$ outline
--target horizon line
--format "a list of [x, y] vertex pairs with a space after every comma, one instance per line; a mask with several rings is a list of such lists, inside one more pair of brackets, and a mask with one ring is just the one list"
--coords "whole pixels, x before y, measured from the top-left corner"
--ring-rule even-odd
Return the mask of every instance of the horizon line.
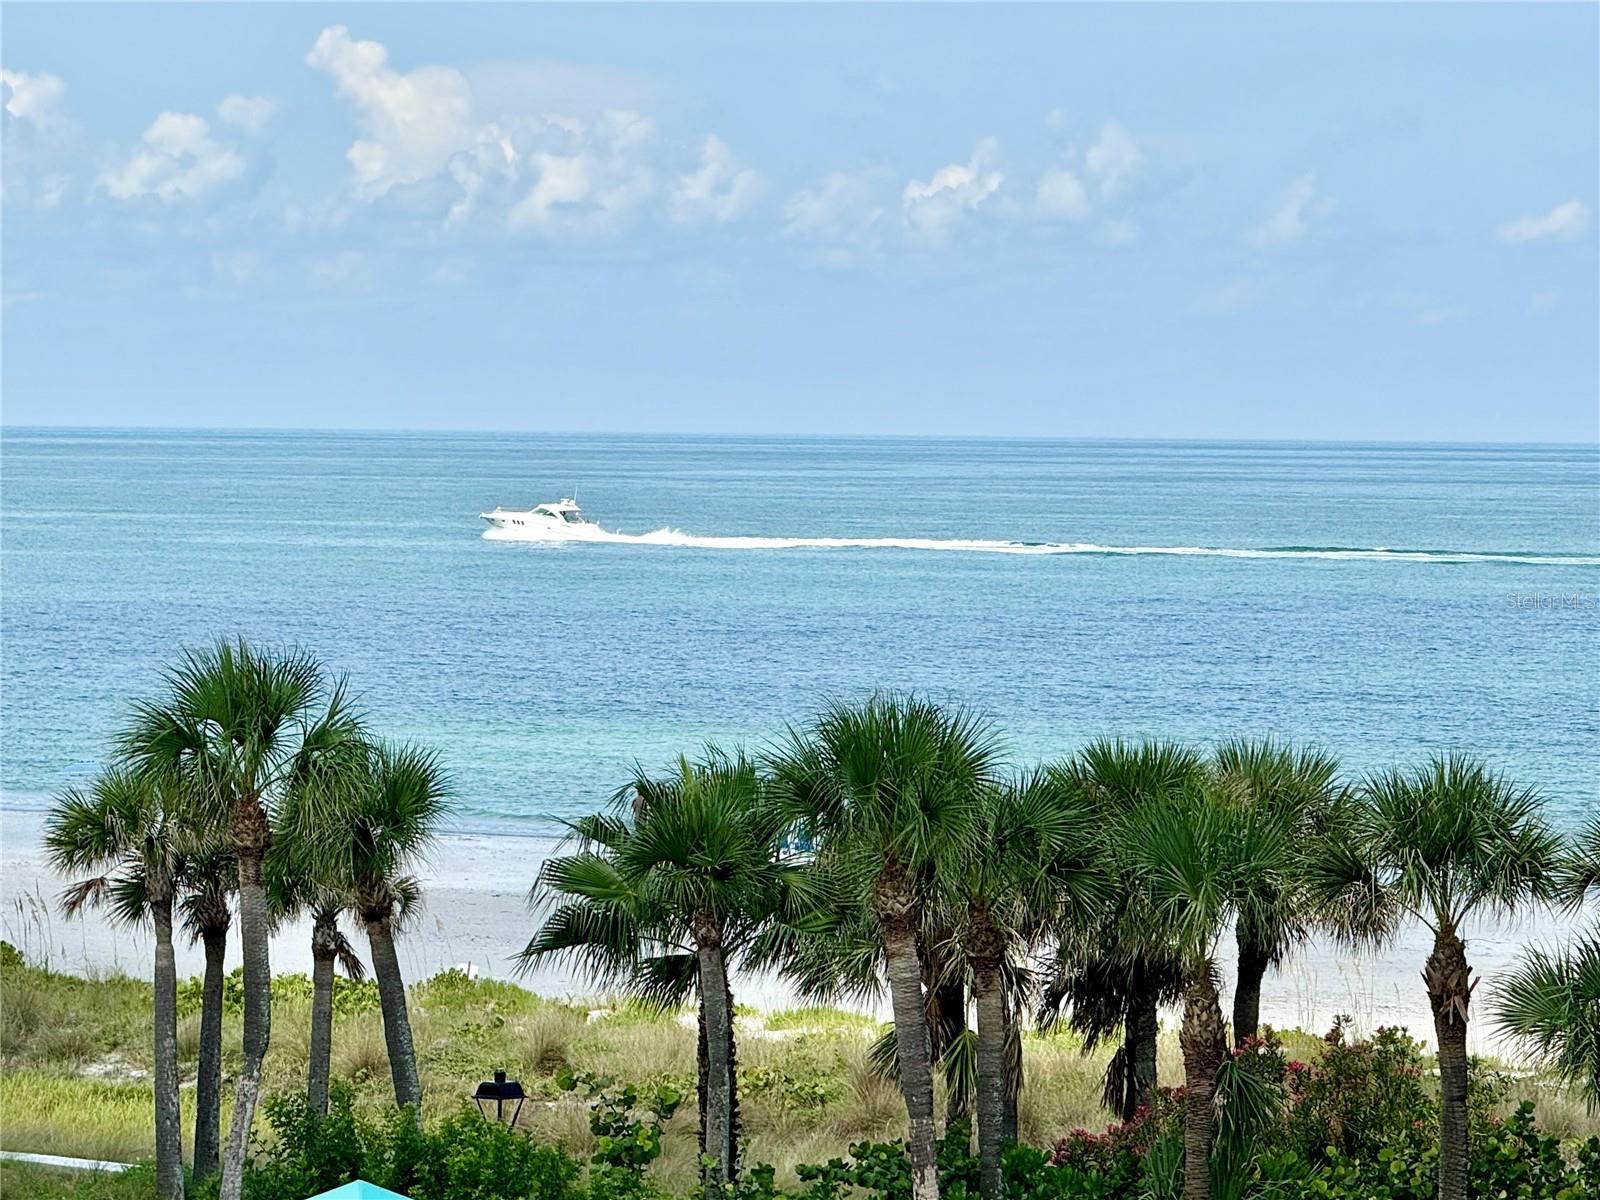
[[621, 431], [600, 429], [460, 428], [418, 426], [152, 425], [57, 424], [12, 423], [0, 420], [0, 437], [17, 432], [81, 433], [347, 435], [524, 436], [645, 438], [709, 438], [780, 441], [827, 440], [833, 441], [1038, 442], [1259, 445], [1520, 447], [1527, 448], [1600, 449], [1600, 438], [1584, 441], [1455, 439], [1447, 438], [1265, 437], [1045, 434], [769, 432], [744, 432], [658, 429]]

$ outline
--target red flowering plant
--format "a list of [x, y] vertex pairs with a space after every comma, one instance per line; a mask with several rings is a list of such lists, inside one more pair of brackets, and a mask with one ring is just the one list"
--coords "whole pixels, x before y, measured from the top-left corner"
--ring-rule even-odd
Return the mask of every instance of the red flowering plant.
[[1108, 1124], [1103, 1132], [1097, 1133], [1080, 1127], [1057, 1140], [1050, 1161], [1052, 1165], [1110, 1176], [1135, 1168], [1148, 1150], [1162, 1135], [1181, 1121], [1182, 1088], [1160, 1088], [1151, 1105], [1140, 1106], [1130, 1120]]
[[1231, 1057], [1244, 1069], [1264, 1082], [1276, 1086], [1284, 1083], [1289, 1067], [1289, 1062], [1278, 1035], [1269, 1027], [1263, 1027], [1262, 1034], [1247, 1038], [1231, 1050]]
[[1401, 1028], [1379, 1028], [1370, 1038], [1350, 1040], [1347, 1017], [1339, 1017], [1325, 1038], [1322, 1052], [1315, 1062], [1285, 1062], [1283, 1076], [1288, 1096], [1287, 1132], [1289, 1144], [1312, 1162], [1326, 1162], [1337, 1155], [1358, 1158], [1374, 1157], [1381, 1148], [1420, 1148], [1433, 1137], [1437, 1124], [1437, 1106], [1423, 1080], [1421, 1046]]

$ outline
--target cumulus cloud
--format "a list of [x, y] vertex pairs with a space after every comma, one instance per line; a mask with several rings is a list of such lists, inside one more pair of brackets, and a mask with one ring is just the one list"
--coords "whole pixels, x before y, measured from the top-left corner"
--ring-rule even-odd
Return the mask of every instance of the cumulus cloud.
[[977, 210], [1000, 189], [1005, 176], [998, 170], [999, 146], [994, 138], [984, 138], [977, 143], [968, 162], [964, 164], [949, 164], [939, 169], [926, 181], [910, 180], [901, 195], [906, 222], [914, 232], [933, 239], [943, 238], [963, 214]]
[[590, 195], [591, 181], [585, 160], [579, 155], [562, 156], [541, 152], [533, 156], [533, 166], [537, 173], [536, 182], [511, 212], [513, 222], [519, 224], [540, 224], [548, 221], [558, 206], [579, 204]]
[[593, 233], [605, 230], [637, 208], [657, 190], [653, 171], [637, 159], [637, 151], [656, 135], [655, 120], [638, 112], [610, 111], [592, 123], [573, 121], [562, 128], [573, 149], [564, 153], [538, 150], [527, 160], [535, 180], [510, 210], [510, 222], [517, 227], [552, 227], [559, 222], [565, 227]]
[[3, 97], [4, 112], [11, 118], [45, 124], [55, 116], [65, 91], [65, 83], [60, 77], [44, 72], [34, 74], [0, 68], [0, 93]]
[[245, 159], [234, 149], [213, 139], [206, 119], [194, 114], [165, 112], [159, 115], [144, 133], [140, 145], [126, 161], [103, 170], [99, 181], [114, 198], [127, 200], [153, 195], [165, 202], [197, 200], [245, 173]]
[[815, 245], [817, 260], [827, 266], [844, 267], [878, 254], [882, 244], [881, 222], [886, 210], [880, 195], [890, 184], [887, 171], [870, 169], [859, 171], [838, 171], [828, 174], [816, 186], [795, 192], [784, 204], [782, 212], [784, 236]]
[[224, 122], [248, 133], [257, 133], [266, 125], [276, 110], [274, 102], [264, 97], [250, 97], [234, 94], [224, 98], [217, 106], [217, 115]]
[[1039, 215], [1049, 220], [1081, 221], [1090, 214], [1090, 205], [1087, 191], [1075, 172], [1057, 167], [1046, 170], [1040, 178], [1035, 195], [1035, 207]]
[[733, 221], [746, 212], [762, 190], [763, 180], [754, 169], [737, 167], [727, 145], [712, 134], [703, 141], [698, 169], [691, 173], [680, 176], [672, 195], [672, 210], [675, 218], [684, 221], [706, 218], [722, 223]]
[[[482, 209], [515, 228], [599, 232], [614, 225], [657, 193], [655, 174], [644, 158], [657, 129], [650, 115], [627, 107], [595, 107], [607, 78], [543, 63], [520, 71], [501, 66], [483, 75], [487, 102], [466, 73], [451, 66], [423, 66], [402, 72], [394, 67], [383, 44], [354, 39], [344, 25], [322, 30], [306, 59], [333, 79], [337, 92], [355, 105], [361, 137], [347, 149], [354, 194], [373, 202], [401, 188], [454, 183], [458, 192], [448, 207], [447, 221], [460, 222]], [[584, 91], [576, 115], [545, 106], [562, 88]], [[714, 200], [726, 206], [727, 186], [714, 189]], [[729, 186], [740, 187], [737, 171]]]
[[1085, 155], [1085, 167], [1103, 195], [1112, 195], [1121, 190], [1132, 175], [1144, 163], [1144, 156], [1132, 138], [1117, 121], [1106, 121], [1098, 138]]
[[1304, 173], [1292, 182], [1275, 209], [1259, 224], [1247, 231], [1246, 240], [1254, 245], [1265, 247], [1282, 246], [1299, 241], [1307, 232], [1312, 221], [1332, 211], [1334, 203], [1330, 198], [1318, 196], [1314, 176]]
[[1508, 244], [1520, 244], [1543, 239], [1572, 240], [1587, 231], [1590, 217], [1590, 207], [1575, 198], [1556, 205], [1546, 214], [1523, 216], [1503, 223], [1496, 232], [1499, 240]]
[[323, 29], [306, 58], [307, 64], [332, 76], [337, 92], [357, 106], [362, 136], [348, 148], [346, 156], [352, 167], [356, 193], [367, 200], [382, 195], [398, 184], [414, 183], [441, 173], [454, 155], [470, 149], [484, 133], [474, 118], [472, 95], [465, 76], [453, 67], [423, 66], [403, 74], [389, 65], [387, 49], [375, 41], [355, 41], [344, 25]]

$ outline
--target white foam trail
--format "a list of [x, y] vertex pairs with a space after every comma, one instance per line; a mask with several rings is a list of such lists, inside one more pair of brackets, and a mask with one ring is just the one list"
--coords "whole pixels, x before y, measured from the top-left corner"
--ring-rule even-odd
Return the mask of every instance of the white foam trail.
[[1017, 555], [1186, 556], [1252, 559], [1308, 559], [1468, 563], [1487, 562], [1531, 565], [1600, 566], [1600, 556], [1527, 554], [1438, 550], [1394, 550], [1382, 548], [1312, 547], [1243, 548], [1192, 546], [1122, 546], [1087, 543], [1036, 543], [983, 539], [946, 539], [903, 537], [853, 538], [732, 536], [701, 536], [666, 527], [645, 534], [626, 534], [593, 527], [553, 536], [537, 531], [496, 528], [483, 532], [486, 539], [554, 544], [574, 541], [727, 550], [867, 549], [1008, 554]]

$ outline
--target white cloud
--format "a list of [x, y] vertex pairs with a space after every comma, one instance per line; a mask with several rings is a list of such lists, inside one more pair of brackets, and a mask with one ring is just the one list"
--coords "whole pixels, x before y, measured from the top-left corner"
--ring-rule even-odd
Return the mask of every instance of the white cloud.
[[4, 97], [3, 109], [11, 118], [45, 124], [54, 117], [65, 91], [64, 80], [50, 73], [33, 74], [0, 68], [0, 94]]
[[762, 190], [763, 180], [754, 169], [736, 167], [729, 149], [718, 137], [711, 135], [702, 144], [699, 168], [692, 173], [680, 176], [672, 195], [672, 211], [676, 220], [687, 221], [706, 216], [720, 224], [735, 220], [747, 210]]
[[248, 133], [257, 133], [266, 125], [276, 110], [274, 102], [264, 97], [250, 97], [234, 94], [226, 97], [217, 105], [217, 114], [221, 120]]
[[879, 254], [882, 243], [881, 221], [886, 210], [880, 194], [891, 185], [887, 171], [876, 169], [857, 171], [839, 171], [828, 174], [817, 186], [795, 192], [782, 207], [784, 236], [815, 244], [817, 260], [827, 266], [844, 267]]
[[1334, 203], [1330, 198], [1318, 196], [1314, 178], [1311, 174], [1303, 174], [1292, 182], [1276, 208], [1260, 223], [1246, 232], [1246, 240], [1252, 244], [1264, 247], [1288, 245], [1302, 239], [1313, 220], [1333, 211]]
[[533, 156], [533, 164], [538, 174], [536, 183], [510, 213], [513, 224], [545, 224], [558, 207], [575, 205], [589, 198], [591, 182], [585, 158], [577, 155], [561, 156], [541, 152]]
[[358, 195], [371, 200], [397, 185], [419, 182], [442, 172], [455, 154], [471, 149], [484, 133], [474, 117], [472, 96], [466, 78], [452, 67], [424, 66], [403, 74], [389, 65], [386, 48], [378, 42], [353, 40], [346, 26], [324, 28], [306, 58], [307, 64], [332, 76], [338, 93], [356, 104], [363, 136], [347, 149]]
[[1497, 231], [1498, 240], [1510, 244], [1520, 244], [1547, 238], [1570, 240], [1578, 237], [1589, 227], [1590, 207], [1575, 198], [1559, 204], [1543, 215], [1523, 216], [1502, 224]]
[[1005, 176], [998, 170], [999, 144], [992, 138], [984, 138], [977, 143], [967, 164], [949, 164], [939, 169], [926, 181], [910, 180], [901, 195], [906, 223], [915, 232], [933, 239], [942, 239], [963, 213], [975, 211], [1000, 189]]
[[246, 161], [232, 148], [215, 141], [204, 118], [194, 114], [165, 112], [159, 115], [143, 135], [141, 144], [123, 164], [103, 170], [99, 181], [113, 197], [124, 200], [154, 195], [166, 203], [181, 199], [196, 200], [245, 173]]
[[1121, 189], [1128, 179], [1144, 162], [1144, 156], [1127, 131], [1116, 121], [1106, 121], [1097, 140], [1086, 153], [1085, 166], [1103, 195], [1113, 195]]
[[[505, 65], [470, 76], [451, 66], [422, 66], [403, 73], [392, 66], [383, 44], [353, 39], [345, 26], [324, 28], [306, 58], [310, 65], [331, 75], [339, 94], [355, 104], [361, 136], [347, 149], [355, 197], [373, 202], [398, 188], [452, 180], [460, 193], [449, 202], [446, 220], [457, 223], [482, 210], [515, 227], [594, 234], [611, 228], [657, 193], [655, 175], [645, 160], [657, 129], [654, 118], [633, 108], [603, 105], [603, 92], [626, 92], [609, 76], [554, 64]], [[580, 115], [546, 106], [561, 104], [561, 93], [568, 93]], [[488, 99], [478, 95], [476, 78]]]
[[1045, 171], [1039, 180], [1035, 200], [1036, 209], [1045, 219], [1079, 221], [1088, 217], [1090, 208], [1087, 191], [1075, 173], [1064, 168], [1054, 167]]

